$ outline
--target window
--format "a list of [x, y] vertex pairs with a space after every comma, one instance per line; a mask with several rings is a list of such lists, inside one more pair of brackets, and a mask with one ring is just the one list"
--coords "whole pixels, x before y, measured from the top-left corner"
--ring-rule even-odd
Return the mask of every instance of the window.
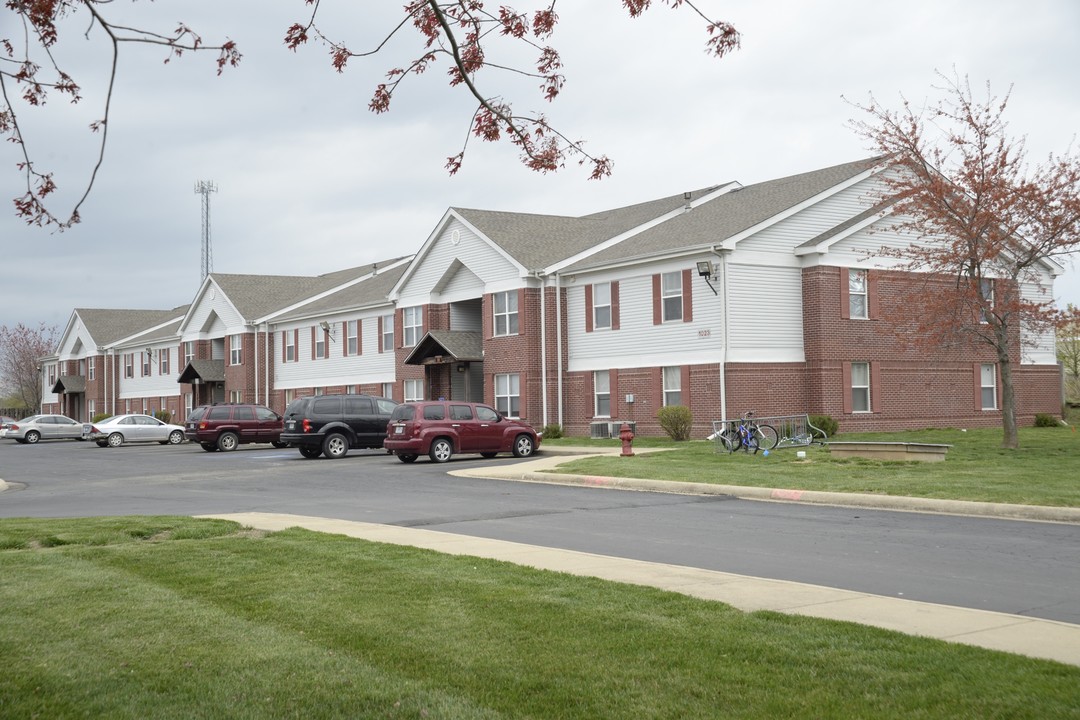
[[284, 403], [286, 407], [294, 401], [295, 397], [295, 389], [285, 389], [284, 394]]
[[95, 358], [93, 357], [88, 358], [87, 375], [87, 379], [91, 381], [95, 379]]
[[853, 412], [870, 412], [871, 408], [870, 381], [870, 370], [869, 363], [863, 362], [852, 362], [851, 367], [851, 407]]
[[285, 362], [292, 362], [296, 360], [296, 350], [295, 331], [285, 331], [282, 333], [283, 347], [283, 358]]
[[170, 359], [171, 351], [167, 348], [159, 349], [159, 374], [164, 375], [168, 375], [170, 372]]
[[346, 330], [346, 354], [350, 356], [358, 355], [360, 351], [359, 336], [360, 320], [347, 321]]
[[423, 380], [405, 380], [403, 388], [404, 390], [404, 402], [412, 402], [424, 400], [423, 384]]
[[679, 270], [674, 272], [663, 273], [661, 277], [662, 322], [666, 322], [683, 320], [682, 295], [682, 274]]
[[313, 327], [313, 351], [314, 349], [313, 359], [323, 359], [327, 357], [327, 342], [326, 340], [327, 332], [318, 327]]
[[456, 421], [471, 421], [473, 418], [473, 414], [471, 406], [467, 405], [450, 405], [450, 419]]
[[980, 292], [982, 303], [980, 310], [980, 323], [984, 324], [989, 322], [989, 318], [988, 314], [994, 303], [994, 285], [992, 279], [984, 278], [980, 280]]
[[323, 396], [325, 393], [325, 387], [315, 387], [314, 390], [314, 395], [317, 396]]
[[142, 357], [142, 376], [151, 376], [151, 357], [152, 359], [151, 351], [148, 349], [141, 353]]
[[394, 384], [391, 382], [386, 382], [381, 384], [381, 391], [382, 397], [389, 399], [393, 399], [393, 390]]
[[195, 355], [194, 341], [186, 341], [184, 344], [184, 361], [185, 367], [191, 363]]
[[599, 417], [611, 417], [610, 406], [610, 371], [594, 371], [594, 416]]
[[418, 343], [422, 330], [422, 318], [421, 307], [417, 306], [403, 308], [402, 312], [403, 324], [403, 347], [413, 347]]
[[849, 269], [848, 274], [848, 293], [849, 317], [855, 319], [868, 319], [868, 297], [867, 270]]
[[520, 376], [516, 374], [496, 374], [495, 379], [495, 409], [504, 416], [516, 418], [520, 416]]
[[682, 404], [681, 393], [681, 385], [682, 375], [680, 367], [665, 367], [662, 372], [663, 382], [663, 403], [665, 406]]
[[230, 403], [239, 403], [243, 402], [242, 391], [234, 390], [230, 392]]
[[593, 286], [593, 325], [594, 329], [611, 329], [612, 325], [612, 310], [611, 283], [598, 283]]
[[981, 364], [980, 370], [981, 408], [984, 410], [997, 410], [996, 376], [996, 368], [994, 364]]
[[193, 393], [185, 393], [184, 398], [184, 417], [187, 418], [191, 413], [193, 406]]
[[[380, 329], [381, 334], [380, 345], [382, 352], [392, 352], [394, 349], [394, 316], [391, 314], [380, 317]], [[386, 397], [390, 397], [388, 394]]]
[[96, 404], [94, 399], [88, 399], [87, 402], [87, 411], [89, 419], [93, 419], [96, 414]]
[[77, 374], [81, 376], [86, 376], [86, 359], [79, 359], [77, 365]]
[[348, 385], [346, 388], [346, 394], [358, 394], [358, 385]]
[[241, 351], [242, 347], [242, 336], [238, 334], [230, 336], [229, 342], [230, 348], [230, 365], [240, 365], [242, 360], [242, 355]]
[[518, 315], [518, 295], [516, 291], [493, 293], [494, 317], [494, 336], [517, 335], [519, 330]]

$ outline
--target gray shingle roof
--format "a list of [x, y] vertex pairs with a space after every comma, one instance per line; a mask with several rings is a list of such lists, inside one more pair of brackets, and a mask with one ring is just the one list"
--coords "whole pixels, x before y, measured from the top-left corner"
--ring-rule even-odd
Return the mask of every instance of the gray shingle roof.
[[429, 331], [409, 354], [405, 360], [405, 364], [422, 364], [425, 359], [433, 357], [441, 356], [451, 361], [479, 361], [483, 359], [483, 333], [470, 331]]
[[74, 310], [98, 347], [107, 346], [158, 325], [183, 316], [186, 307], [169, 310], [98, 309], [81, 308]]
[[407, 267], [407, 262], [380, 272], [374, 276], [361, 281], [275, 318], [275, 322], [318, 315], [323, 315], [352, 310], [376, 305], [389, 303], [388, 295]]

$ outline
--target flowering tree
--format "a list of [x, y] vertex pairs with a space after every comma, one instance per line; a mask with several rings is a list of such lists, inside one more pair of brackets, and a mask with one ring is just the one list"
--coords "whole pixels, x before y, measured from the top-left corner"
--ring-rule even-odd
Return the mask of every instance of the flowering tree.
[[1070, 303], [1066, 312], [1058, 323], [1056, 339], [1057, 358], [1062, 365], [1065, 376], [1065, 389], [1066, 399], [1071, 402], [1080, 402], [1080, 309]]
[[24, 406], [35, 412], [40, 408], [42, 396], [42, 384], [38, 364], [40, 358], [53, 352], [57, 339], [57, 327], [48, 327], [41, 323], [36, 329], [20, 324], [14, 327], [0, 326], [0, 386], [5, 393], [22, 401]]
[[1080, 156], [1072, 149], [1029, 168], [1022, 138], [1010, 137], [1004, 115], [1009, 97], [995, 98], [988, 84], [985, 99], [974, 98], [967, 78], [940, 76], [942, 98], [920, 111], [904, 100], [899, 110], [884, 109], [874, 100], [861, 108], [869, 117], [851, 124], [875, 149], [889, 156], [894, 173], [886, 173], [882, 203], [890, 204], [899, 230], [910, 232], [917, 239], [905, 248], [881, 248], [880, 254], [898, 259], [902, 269], [922, 272], [934, 291], [919, 294], [920, 311], [911, 330], [917, 341], [931, 346], [969, 340], [993, 349], [1000, 374], [1004, 448], [1018, 448], [1013, 368], [1019, 357], [1016, 344], [1022, 327], [1032, 334], [1048, 333], [1060, 316], [1051, 296], [1022, 291], [1022, 286], [1036, 287], [1053, 259], [1080, 250]]
[[[11, 37], [0, 37], [0, 133], [23, 150], [18, 169], [24, 178], [25, 192], [15, 200], [16, 213], [30, 224], [51, 225], [63, 229], [79, 222], [79, 208], [89, 194], [104, 157], [113, 84], [123, 44], [161, 45], [171, 58], [189, 51], [215, 52], [217, 72], [238, 64], [242, 56], [232, 40], [209, 44], [184, 23], [167, 33], [129, 27], [112, 21], [112, 0], [3, 0], [12, 21], [1, 26], [18, 28]], [[559, 21], [554, 0], [540, 3], [540, 8], [522, 12], [507, 6], [490, 7], [486, 0], [406, 0], [400, 20], [374, 46], [359, 49], [330, 38], [318, 21], [322, 0], [303, 0], [310, 9], [304, 20], [287, 28], [283, 43], [293, 51], [310, 42], [327, 46], [333, 68], [342, 73], [349, 63], [386, 52], [389, 41], [410, 28], [419, 34], [420, 49], [405, 62], [394, 65], [375, 89], [369, 108], [376, 113], [386, 112], [405, 79], [445, 63], [451, 87], [461, 87], [477, 101], [461, 150], [446, 161], [451, 175], [460, 170], [470, 135], [492, 143], [506, 138], [519, 149], [522, 162], [529, 168], [544, 173], [560, 170], [571, 157], [590, 168], [590, 178], [598, 179], [611, 174], [612, 162], [605, 156], [595, 156], [585, 151], [581, 141], [572, 140], [552, 126], [542, 113], [518, 114], [509, 100], [483, 91], [480, 71], [508, 73], [538, 83], [542, 98], [552, 102], [566, 83], [560, 53], [548, 43]], [[86, 39], [95, 29], [103, 32], [112, 48], [112, 62], [100, 117], [90, 128], [99, 135], [100, 152], [84, 193], [65, 219], [53, 213], [45, 203], [57, 187], [51, 172], [38, 166], [20, 128], [21, 117], [12, 101], [19, 95], [29, 106], [42, 106], [52, 92], [80, 102], [81, 88], [75, 77], [57, 63], [53, 50], [68, 33], [63, 18], [86, 14]], [[708, 19], [691, 0], [659, 0], [672, 8], [689, 7], [706, 22], [706, 51], [720, 58], [739, 47], [739, 33], [729, 24]], [[536, 54], [535, 64], [523, 68], [497, 54], [500, 50], [512, 58], [519, 47]], [[653, 0], [621, 0], [630, 17], [638, 17], [650, 7]]]

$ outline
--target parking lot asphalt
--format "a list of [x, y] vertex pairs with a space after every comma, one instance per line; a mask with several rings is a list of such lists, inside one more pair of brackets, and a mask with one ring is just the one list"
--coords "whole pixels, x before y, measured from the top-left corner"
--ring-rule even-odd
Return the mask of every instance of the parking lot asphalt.
[[[668, 564], [641, 561], [422, 529], [287, 514], [254, 512], [203, 516], [230, 519], [249, 527], [271, 531], [295, 527], [394, 544], [409, 545], [446, 553], [502, 560], [531, 567], [653, 587], [725, 603], [746, 611], [766, 610], [863, 624], [920, 636], [1045, 659], [1080, 666], [1080, 625], [1009, 614], [914, 601], [787, 581], [780, 581]], [[551, 473], [552, 469], [576, 455], [597, 454], [593, 448], [553, 448], [527, 462], [451, 471], [450, 474], [513, 481], [585, 485], [615, 490], [727, 495], [764, 501], [817, 503], [912, 512], [931, 512], [1080, 524], [1080, 509], [964, 502], [668, 482]], [[6, 487], [0, 478], [0, 492]]]

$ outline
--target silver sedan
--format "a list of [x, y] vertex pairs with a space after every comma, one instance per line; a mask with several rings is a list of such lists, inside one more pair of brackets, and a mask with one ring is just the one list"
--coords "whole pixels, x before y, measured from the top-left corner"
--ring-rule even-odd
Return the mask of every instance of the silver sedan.
[[20, 443], [35, 444], [41, 440], [62, 439], [83, 439], [84, 424], [63, 415], [46, 414], [44, 415], [33, 415], [6, 425], [0, 433], [0, 437], [12, 439]]
[[149, 415], [137, 414], [127, 414], [110, 417], [92, 424], [82, 435], [83, 439], [92, 440], [100, 447], [117, 447], [127, 442], [157, 442], [161, 444], [179, 444], [185, 440], [184, 427], [165, 423]]

